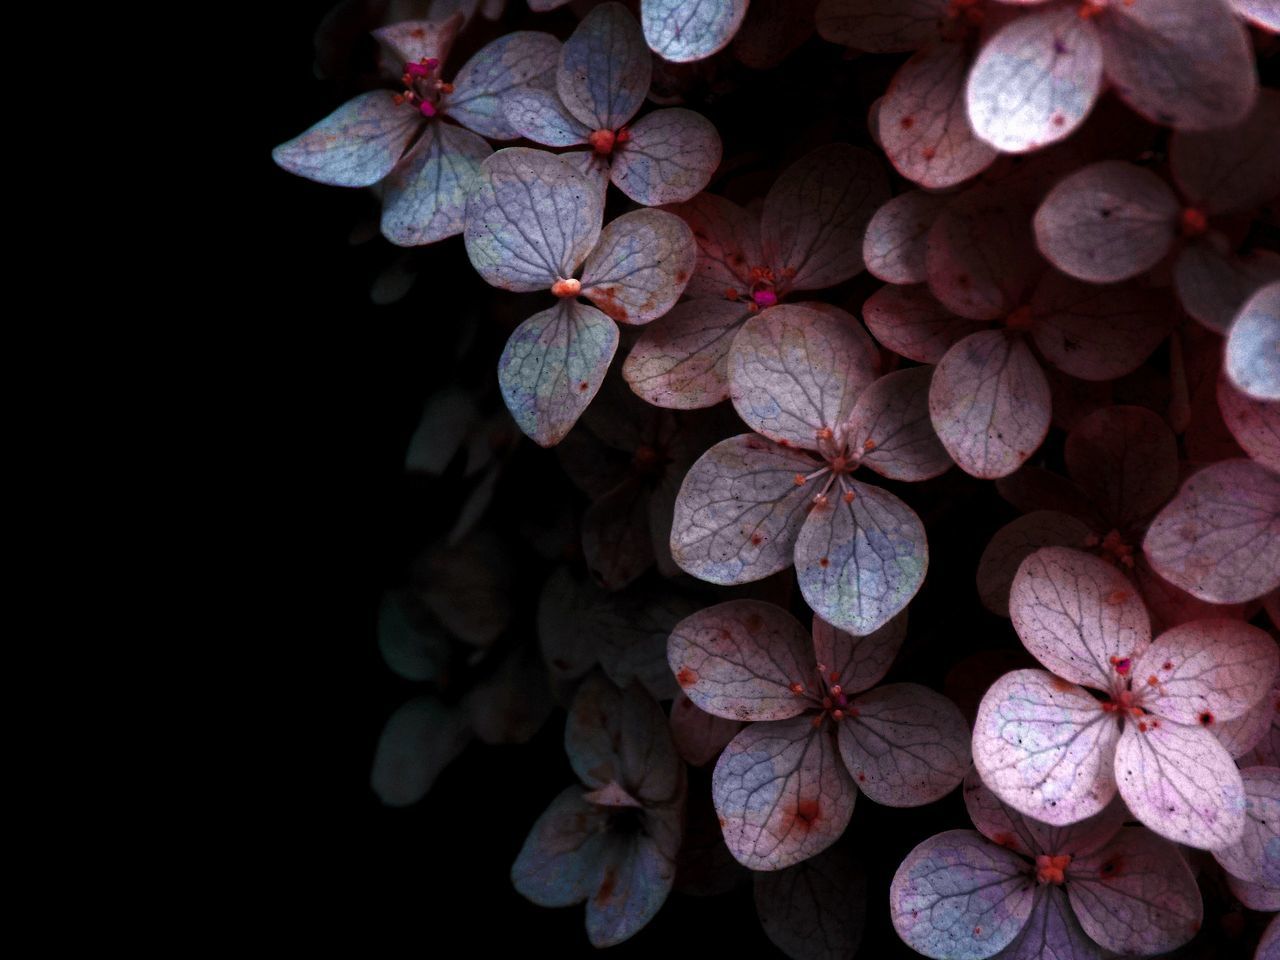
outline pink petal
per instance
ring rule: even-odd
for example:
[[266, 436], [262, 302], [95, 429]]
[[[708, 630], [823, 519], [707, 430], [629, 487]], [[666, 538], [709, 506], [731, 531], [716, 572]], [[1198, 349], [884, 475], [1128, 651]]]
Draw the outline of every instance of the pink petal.
[[1102, 52], [1095, 29], [1071, 8], [1056, 8], [1021, 17], [1005, 25], [985, 42], [970, 72], [966, 90], [967, 112], [976, 136], [1002, 151], [1016, 153], [1042, 148], [1069, 135], [1084, 121], [1098, 95], [1102, 79]]
[[593, 129], [616, 130], [631, 120], [642, 104], [649, 89], [652, 71], [652, 59], [646, 47], [640, 26], [622, 4], [611, 3], [593, 8], [582, 20], [562, 48], [557, 76], [557, 92], [568, 111], [582, 123]]
[[754, 600], [733, 600], [700, 610], [677, 624], [668, 641], [668, 663], [682, 689], [697, 707], [711, 714], [733, 720], [779, 720], [795, 717], [814, 705], [803, 693], [817, 694], [813, 646], [809, 636], [797, 620], [779, 606]]
[[796, 538], [794, 555], [797, 575], [804, 599], [819, 617], [839, 628], [861, 636], [874, 632], [903, 610], [922, 585], [929, 561], [925, 530], [916, 514], [896, 496], [879, 488], [851, 480], [845, 481], [853, 497], [846, 503], [844, 496], [833, 490], [826, 504], [814, 506]]
[[525, 320], [511, 335], [499, 360], [498, 377], [503, 399], [520, 429], [542, 446], [552, 446], [563, 439], [599, 390], [617, 347], [619, 335], [617, 326], [599, 310], [572, 300], [566, 300]]
[[692, 231], [679, 217], [662, 210], [638, 210], [620, 216], [605, 227], [582, 267], [581, 294], [617, 322], [632, 324], [646, 323], [668, 312], [679, 298], [692, 273], [697, 253]]
[[907, 625], [907, 615], [905, 611], [879, 629], [865, 636], [858, 636], [838, 629], [815, 615], [812, 626], [814, 652], [818, 662], [827, 668], [827, 676], [834, 675], [848, 696], [870, 689], [884, 677], [905, 640]]
[[1070, 475], [1111, 527], [1126, 531], [1147, 520], [1175, 494], [1178, 484], [1178, 454], [1176, 438], [1165, 422], [1150, 410], [1134, 406], [1113, 406], [1094, 412], [1079, 422], [1068, 435], [1065, 446], [1066, 467]]
[[1234, 127], [1203, 133], [1180, 131], [1171, 136], [1169, 149], [1172, 172], [1185, 198], [1209, 215], [1238, 211], [1247, 211], [1280, 195], [1280, 165], [1275, 162], [1280, 153], [1280, 91], [1262, 90], [1250, 114]]
[[892, 284], [920, 284], [926, 280], [925, 255], [925, 239], [935, 217], [950, 200], [950, 196], [919, 190], [910, 190], [891, 199], [877, 210], [868, 225], [863, 244], [863, 256], [868, 272], [880, 279]]
[[277, 165], [289, 172], [324, 184], [354, 187], [369, 186], [381, 180], [396, 166], [421, 124], [417, 111], [406, 105], [395, 103], [389, 91], [375, 90], [357, 96], [298, 136], [274, 148], [271, 156]]
[[1178, 298], [1184, 310], [1208, 329], [1225, 334], [1250, 295], [1265, 285], [1280, 280], [1280, 254], [1264, 249], [1255, 249], [1242, 256], [1225, 251], [1225, 238], [1211, 236], [1201, 241], [1186, 245], [1176, 258], [1174, 269], [1174, 279]]
[[778, 870], [806, 859], [829, 847], [843, 832], [852, 815], [856, 791], [836, 752], [833, 736], [828, 728], [815, 729], [808, 715], [785, 720], [750, 724], [731, 741], [719, 758], [712, 777], [712, 795], [728, 847], [738, 861], [752, 870]]
[[1052, 885], [1038, 896], [1031, 916], [1016, 940], [1000, 954], [1000, 960], [1100, 960], [1104, 955], [1103, 951], [1083, 930], [1062, 888]]
[[930, 838], [916, 846], [897, 869], [890, 888], [890, 910], [895, 929], [906, 944], [924, 956], [954, 960], [980, 960], [998, 953], [1015, 939], [1030, 918], [1038, 890], [1029, 864], [1017, 855], [985, 840], [980, 834], [969, 830], [951, 830]]
[[1273, 472], [1280, 475], [1280, 401], [1260, 401], [1235, 388], [1228, 377], [1223, 373], [1217, 381], [1217, 403], [1222, 413], [1222, 418], [1236, 441], [1253, 459]]
[[1225, 356], [1225, 369], [1233, 384], [1245, 393], [1257, 399], [1268, 400], [1280, 400], [1280, 282], [1271, 283], [1254, 293], [1244, 305], [1233, 322], [1227, 340]]
[[817, 30], [822, 39], [858, 50], [876, 53], [892, 53], [912, 51], [937, 38], [940, 24], [949, 13], [950, 0], [821, 0], [815, 15]]
[[1258, 754], [1257, 747], [1264, 752], [1269, 748], [1262, 742], [1276, 729], [1273, 722], [1277, 716], [1277, 704], [1280, 700], [1280, 689], [1274, 688], [1243, 714], [1235, 719], [1215, 723], [1209, 728], [1231, 756], [1243, 766], [1260, 765], [1275, 765], [1263, 763], [1267, 759]]
[[944, 696], [916, 683], [888, 684], [854, 698], [852, 708], [838, 725], [840, 754], [859, 789], [876, 803], [897, 807], [913, 807], [936, 801], [957, 787], [971, 766], [970, 731], [957, 706]]
[[940, 304], [924, 284], [907, 286], [886, 285], [866, 300], [863, 306], [863, 317], [870, 332], [886, 348], [906, 358], [928, 364], [937, 364], [950, 347], [971, 334], [987, 328], [987, 322], [958, 317]]
[[630, 139], [615, 149], [610, 174], [613, 183], [625, 194], [637, 202], [648, 206], [686, 201], [705, 188], [719, 165], [722, 153], [721, 140], [714, 126], [700, 114], [684, 109], [677, 108], [651, 112], [629, 127]]
[[1143, 723], [1144, 731], [1138, 723], [1127, 723], [1115, 751], [1115, 775], [1120, 794], [1134, 816], [1152, 831], [1179, 843], [1203, 849], [1217, 849], [1237, 842], [1243, 833], [1245, 800], [1239, 771], [1228, 753], [1208, 730], [1164, 720]]
[[1051, 271], [1044, 276], [1031, 301], [1033, 339], [1046, 360], [1065, 373], [1085, 380], [1110, 381], [1134, 371], [1148, 358], [1174, 328], [1174, 306], [1167, 292], [1140, 287], [1135, 282], [1103, 287], [1082, 283]]
[[1139, 828], [1125, 827], [1106, 847], [1087, 857], [1072, 861], [1068, 868], [1066, 890], [1074, 913], [1088, 936], [1108, 950], [1132, 956], [1163, 954], [1190, 940], [1199, 929], [1203, 918], [1202, 901], [1192, 872], [1176, 847]]
[[820, 433], [834, 430], [846, 420], [857, 396], [873, 381], [874, 373], [867, 348], [867, 336], [852, 318], [845, 322], [825, 312], [798, 305], [781, 305], [751, 317], [737, 334], [729, 355], [730, 395], [736, 410], [748, 426], [778, 443], [818, 451]]
[[395, 62], [393, 65], [397, 76], [405, 63], [417, 63], [423, 59], [435, 59], [442, 64], [447, 58], [453, 43], [466, 18], [455, 14], [439, 22], [431, 22], [424, 20], [408, 20], [391, 24], [372, 31], [373, 35]]
[[795, 483], [795, 476], [813, 471], [816, 462], [796, 451], [786, 449], [753, 434], [745, 434], [717, 443], [690, 468], [678, 495], [672, 529], [671, 551], [677, 565], [701, 579], [716, 583], [739, 583], [755, 581], [792, 565], [794, 545], [809, 508], [812, 491]]
[[1183, 130], [1202, 130], [1228, 127], [1246, 117], [1259, 91], [1248, 32], [1232, 14], [1226, 0], [1166, 0], [1160, 3], [1110, 4], [1096, 22], [1102, 43], [1107, 76], [1121, 98], [1147, 119]]
[[996, 159], [997, 150], [974, 135], [967, 115], [964, 91], [968, 57], [960, 43], [941, 42], [924, 48], [898, 69], [880, 105], [877, 124], [879, 143], [899, 173], [923, 187], [938, 189], [961, 183], [985, 169]]
[[959, 468], [974, 476], [989, 479], [1009, 475], [1030, 458], [1047, 434], [1050, 420], [1050, 398], [1047, 380], [1023, 339], [999, 329], [972, 334], [952, 347], [935, 369], [929, 392], [930, 415], [939, 439]]
[[1178, 200], [1165, 182], [1148, 170], [1121, 161], [1104, 161], [1085, 167], [1060, 182], [1049, 192], [1034, 216], [1035, 237], [1041, 252], [1055, 267], [1072, 276], [1091, 283], [1111, 283], [1131, 278], [1151, 268], [1165, 256], [1174, 242], [1179, 211]]
[[1003, 319], [1023, 305], [1044, 267], [1032, 240], [1027, 209], [1006, 193], [991, 187], [974, 187], [958, 197], [937, 217], [927, 236], [926, 261], [930, 291], [948, 308], [961, 316], [979, 320]]
[[815, 857], [782, 871], [758, 872], [754, 874], [754, 899], [761, 926], [771, 942], [790, 957], [810, 960], [836, 960], [854, 956], [861, 941], [866, 914], [867, 882], [865, 871], [845, 848], [833, 847]]
[[752, 314], [746, 305], [737, 301], [694, 299], [677, 305], [665, 316], [645, 328], [622, 367], [622, 374], [637, 394], [652, 405], [673, 409], [709, 408], [729, 396], [727, 363], [730, 346], [740, 326]]
[[858, 398], [846, 422], [846, 442], [850, 450], [863, 451], [860, 464], [886, 477], [897, 480], [920, 481], [939, 476], [953, 465], [934, 430], [928, 410], [929, 387], [933, 371], [928, 367], [914, 367], [885, 375], [872, 383]]
[[1178, 626], [1161, 634], [1133, 666], [1134, 687], [1147, 686], [1142, 706], [1158, 716], [1184, 724], [1210, 726], [1220, 720], [1231, 720], [1241, 716], [1266, 696], [1280, 671], [1280, 656], [1275, 641], [1263, 630], [1235, 619], [1199, 620]]
[[1093, 532], [1088, 525], [1067, 514], [1050, 510], [1032, 512], [1009, 523], [996, 532], [982, 552], [977, 571], [977, 586], [979, 595], [987, 609], [1000, 616], [1009, 616], [1010, 589], [1022, 561], [1042, 547], [1055, 546], [1082, 548]]
[[1146, 557], [1159, 575], [1200, 599], [1218, 603], [1236, 603], [1260, 597], [1280, 585], [1280, 478], [1249, 460], [1227, 460], [1202, 469], [1187, 480], [1175, 498], [1156, 516], [1142, 544]]
[[974, 726], [973, 749], [975, 765], [985, 784], [1004, 802], [1025, 815], [1049, 824], [1062, 825], [1081, 821], [1104, 809], [1115, 795], [1114, 751], [1121, 734], [1114, 716], [1103, 711], [1099, 702], [1078, 686], [1041, 670], [1017, 670], [1005, 675], [990, 688], [982, 700]]
[[384, 181], [383, 206], [380, 229], [386, 238], [399, 246], [416, 246], [431, 243], [463, 232], [468, 195], [474, 188], [481, 171], [483, 162], [493, 151], [486, 141], [465, 129], [447, 124], [430, 124], [417, 143]]
[[1247, 802], [1244, 834], [1238, 843], [1213, 851], [1214, 857], [1227, 872], [1241, 880], [1280, 889], [1280, 769], [1272, 767], [1254, 767], [1241, 771]]
[[751, 268], [765, 265], [759, 241], [760, 232], [759, 219], [735, 204], [714, 194], [701, 193], [684, 203], [668, 208], [687, 222], [693, 230], [699, 253], [694, 276], [690, 281], [687, 292], [690, 297], [724, 298], [731, 289], [736, 296], [745, 295], [752, 285]]
[[864, 149], [833, 142], [809, 153], [786, 169], [767, 193], [761, 217], [761, 238], [765, 259], [788, 289], [809, 290], [832, 286], [858, 274], [864, 267], [861, 252], [866, 227], [875, 211], [890, 197], [888, 179], [878, 158]]
[[682, 759], [693, 766], [702, 767], [716, 759], [724, 747], [742, 728], [742, 722], [723, 719], [698, 708], [680, 691], [672, 704], [669, 721], [672, 738], [676, 748]]
[[1140, 596], [1124, 575], [1104, 560], [1079, 550], [1062, 547], [1044, 547], [1027, 557], [1020, 566], [1011, 589], [1009, 607], [1013, 625], [1025, 647], [1052, 672], [1068, 680], [1108, 692], [1122, 675], [1116, 662], [1138, 658], [1151, 642], [1150, 623]]
[[500, 140], [516, 139], [524, 133], [507, 121], [504, 107], [506, 98], [532, 81], [544, 76], [554, 76], [562, 48], [559, 40], [547, 33], [531, 31], [516, 31], [502, 36], [483, 47], [468, 60], [453, 78], [454, 91], [445, 95], [441, 105], [445, 114], [466, 128], [485, 137]]
[[646, 41], [652, 50], [668, 62], [683, 63], [705, 59], [725, 47], [737, 32], [747, 11], [748, 0], [641, 0], [641, 20]]

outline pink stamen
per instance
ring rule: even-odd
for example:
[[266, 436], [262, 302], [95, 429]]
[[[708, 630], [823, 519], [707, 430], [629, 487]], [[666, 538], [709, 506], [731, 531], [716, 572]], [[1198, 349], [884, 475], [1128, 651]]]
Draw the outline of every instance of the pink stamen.
[[769, 307], [778, 304], [778, 296], [774, 291], [767, 289], [763, 289], [753, 292], [752, 297], [757, 306], [762, 307]]
[[419, 109], [422, 115], [427, 118], [434, 117], [437, 113], [436, 109], [429, 101], [423, 100], [419, 105]]

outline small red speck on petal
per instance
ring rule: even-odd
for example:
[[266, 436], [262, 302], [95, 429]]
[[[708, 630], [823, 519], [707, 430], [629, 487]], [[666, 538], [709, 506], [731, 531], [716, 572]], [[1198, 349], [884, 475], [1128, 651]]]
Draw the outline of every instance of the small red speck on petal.
[[806, 482], [805, 474], [797, 473], [794, 476], [794, 482], [796, 486], [803, 486]]
[[1210, 712], [1206, 711], [1200, 715], [1199, 720], [1202, 725], [1207, 726], [1211, 725], [1214, 721], [1214, 715]]
[[1140, 732], [1147, 732], [1147, 724], [1144, 722], [1140, 722], [1138, 725]]
[[578, 386], [579, 392], [585, 392], [589, 387], [588, 381], [581, 381]]
[[847, 491], [841, 496], [845, 504], [852, 503], [855, 498], [855, 495], [853, 491]]
[[680, 669], [676, 676], [678, 683], [683, 687], [691, 686], [697, 683], [699, 676], [697, 672], [689, 667], [685, 666]]
[[825, 568], [829, 566], [829, 557], [821, 557], [818, 562], [821, 567]]
[[750, 542], [751, 542], [753, 546], [759, 546], [762, 542], [763, 538], [761, 534], [757, 533], [753, 533], [750, 538]]
[[914, 117], [910, 116], [905, 116], [900, 121], [900, 125], [902, 129], [910, 129], [915, 123]]
[[816, 431], [815, 436], [817, 440], [830, 440], [833, 436], [833, 431], [829, 428], [825, 426]]
[[1118, 605], [1128, 600], [1132, 595], [1131, 591], [1123, 590], [1116, 590], [1106, 596], [1104, 601], [1109, 605]]
[[859, 782], [866, 782], [866, 775], [864, 771], [859, 771], [857, 778]]
[[739, 299], [739, 292], [732, 288], [726, 288], [723, 295], [727, 300], [735, 301]]
[[1060, 127], [1065, 124], [1065, 117], [1061, 114], [1055, 114], [1052, 118], [1051, 122], [1056, 126]]
[[983, 929], [979, 926], [975, 926], [973, 931], [975, 936], [981, 935]]
[[871, 452], [875, 450], [877, 446], [876, 442], [872, 439], [867, 439], [863, 445], [864, 452]]
[[1150, 675], [1147, 679], [1147, 684], [1151, 686], [1156, 686], [1159, 682], [1158, 677], [1154, 675]]
[[1169, 661], [1165, 661], [1162, 665], [1162, 669], [1167, 671], [1173, 669], [1173, 664]]
[[936, 150], [931, 147], [926, 147], [921, 151], [922, 157], [926, 160], [932, 160], [936, 154]]
[[805, 693], [805, 687], [800, 682], [795, 682], [790, 685], [790, 691], [797, 695]]

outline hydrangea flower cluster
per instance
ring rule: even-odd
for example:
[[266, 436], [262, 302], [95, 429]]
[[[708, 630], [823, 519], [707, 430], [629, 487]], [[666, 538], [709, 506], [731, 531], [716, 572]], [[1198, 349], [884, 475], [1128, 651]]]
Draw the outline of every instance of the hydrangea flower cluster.
[[586, 941], [603, 948], [631, 939], [655, 954], [669, 897], [724, 895], [750, 881], [761, 935], [792, 960], [848, 960], [866, 939], [865, 956], [909, 950], [938, 960], [1279, 955], [1280, 809], [1280, 94], [1258, 63], [1274, 58], [1280, 6], [1270, 0], [527, 0], [345, 0], [318, 34], [324, 66], [339, 61], [352, 23], [370, 31], [379, 51], [361, 91], [271, 155], [284, 171], [326, 184], [372, 189], [381, 230], [411, 277], [469, 265], [476, 275], [433, 284], [430, 322], [459, 329], [404, 457], [415, 503], [446, 504], [378, 615], [378, 648], [402, 683], [373, 756], [371, 791], [389, 807], [437, 804], [475, 744], [543, 749], [543, 727], [564, 723], [563, 750], [578, 782], [557, 794], [531, 781], [527, 840], [500, 854], [518, 895], [547, 908], [585, 904]]

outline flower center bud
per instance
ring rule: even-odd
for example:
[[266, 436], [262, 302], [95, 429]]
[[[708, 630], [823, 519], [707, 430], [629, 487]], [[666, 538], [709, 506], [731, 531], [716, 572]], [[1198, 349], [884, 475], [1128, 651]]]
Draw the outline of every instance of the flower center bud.
[[551, 287], [552, 294], [560, 298], [568, 298], [577, 296], [581, 290], [581, 282], [575, 278], [558, 278]]
[[1184, 237], [1193, 238], [1203, 235], [1208, 230], [1208, 220], [1206, 214], [1200, 209], [1193, 207], [1189, 207], [1182, 210], [1180, 216], [1180, 232]]
[[772, 306], [778, 304], [778, 297], [775, 291], [766, 288], [758, 290], [752, 292], [752, 298], [756, 305], [763, 308]]
[[395, 95], [394, 99], [397, 104], [407, 103], [416, 107], [425, 119], [434, 117], [438, 111], [437, 105], [441, 95], [451, 93], [454, 89], [451, 83], [442, 82], [437, 75], [440, 65], [439, 58], [423, 58], [415, 63], [406, 63], [400, 80], [404, 91]]
[[1010, 313], [1007, 317], [1005, 323], [1007, 329], [1022, 331], [1030, 329], [1032, 322], [1032, 313], [1029, 306], [1023, 305]]
[[598, 155], [605, 156], [611, 154], [617, 137], [613, 131], [606, 129], [597, 129], [590, 134], [587, 139], [589, 144]]
[[1069, 865], [1072, 859], [1070, 855], [1042, 855], [1036, 856], [1037, 879], [1039, 883], [1061, 885], [1065, 880], [1065, 870]]

